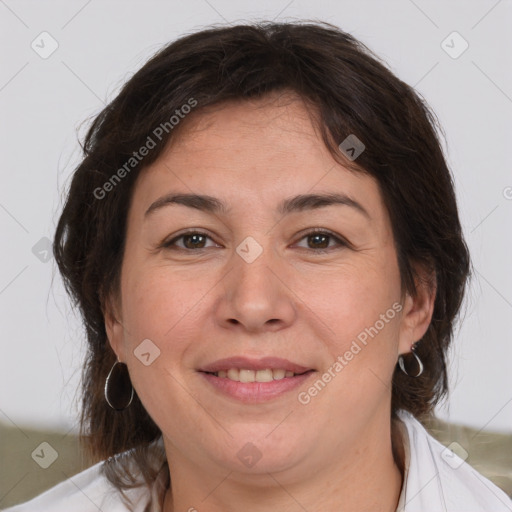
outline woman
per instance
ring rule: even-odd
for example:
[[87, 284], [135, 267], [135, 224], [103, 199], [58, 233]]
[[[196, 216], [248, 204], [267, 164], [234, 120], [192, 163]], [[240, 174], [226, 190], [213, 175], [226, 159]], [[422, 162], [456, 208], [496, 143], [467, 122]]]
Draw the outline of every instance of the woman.
[[435, 117], [413, 89], [398, 79], [364, 45], [332, 25], [319, 23], [261, 24], [207, 29], [178, 39], [151, 58], [95, 120], [85, 140], [83, 160], [75, 172], [55, 236], [54, 253], [68, 291], [81, 308], [90, 348], [84, 370], [82, 430], [84, 444], [95, 465], [25, 504], [11, 511], [202, 511], [318, 511], [511, 511], [512, 503], [506, 494], [431, 437], [421, 425], [447, 391], [446, 355], [471, 266], [460, 226], [452, 179], [437, 138]]

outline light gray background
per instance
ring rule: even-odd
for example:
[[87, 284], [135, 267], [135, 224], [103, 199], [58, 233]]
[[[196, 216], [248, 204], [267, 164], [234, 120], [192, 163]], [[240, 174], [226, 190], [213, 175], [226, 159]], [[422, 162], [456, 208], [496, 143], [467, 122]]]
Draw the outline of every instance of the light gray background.
[[[462, 221], [476, 271], [464, 308], [467, 312], [450, 357], [450, 400], [437, 411], [440, 417], [482, 428], [512, 431], [512, 348], [509, 320], [512, 315], [512, 277], [510, 272], [512, 204], [511, 144], [512, 110], [512, 6], [509, 0], [452, 1], [400, 0], [393, 1], [263, 0], [192, 0], [185, 2], [153, 1], [26, 1], [0, 0], [0, 41], [3, 55], [0, 73], [1, 164], [0, 217], [1, 234], [0, 275], [1, 352], [0, 363], [0, 421], [21, 426], [52, 427], [64, 431], [75, 429], [79, 407], [75, 400], [83, 354], [84, 336], [78, 316], [74, 315], [52, 258], [44, 263], [44, 237], [51, 239], [62, 205], [64, 188], [80, 156], [75, 132], [81, 123], [95, 114], [114, 97], [120, 86], [163, 44], [183, 34], [216, 23], [269, 19], [292, 20], [310, 18], [332, 22], [360, 39], [385, 59], [399, 78], [416, 87], [434, 109], [447, 135], [449, 163], [454, 173]], [[441, 48], [442, 41], [455, 30], [469, 43], [469, 48], [455, 60]], [[58, 49], [45, 60], [30, 47], [45, 30], [58, 42]]]

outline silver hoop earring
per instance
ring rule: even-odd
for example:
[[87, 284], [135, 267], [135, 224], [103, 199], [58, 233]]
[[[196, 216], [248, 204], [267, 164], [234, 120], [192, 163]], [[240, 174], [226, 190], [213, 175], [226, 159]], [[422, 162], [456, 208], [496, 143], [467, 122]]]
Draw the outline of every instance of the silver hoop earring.
[[412, 355], [413, 355], [416, 360], [418, 367], [418, 371], [416, 375], [412, 375], [408, 373], [406, 369], [405, 370], [404, 358], [402, 354], [399, 356], [398, 361], [400, 367], [403, 373], [414, 378], [418, 377], [423, 373], [424, 367], [422, 362], [418, 355], [416, 354], [414, 345], [412, 345], [411, 350]]
[[104, 393], [107, 404], [113, 409], [117, 411], [122, 411], [129, 407], [133, 400], [134, 392], [129, 375], [127, 365], [118, 360], [114, 364], [109, 372], [105, 382]]

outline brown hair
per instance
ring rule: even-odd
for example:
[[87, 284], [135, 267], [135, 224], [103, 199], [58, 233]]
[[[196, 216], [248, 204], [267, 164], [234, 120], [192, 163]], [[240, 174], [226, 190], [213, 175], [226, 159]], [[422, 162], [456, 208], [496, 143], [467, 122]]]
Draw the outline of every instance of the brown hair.
[[[448, 391], [445, 355], [453, 337], [453, 325], [460, 308], [470, 270], [469, 254], [462, 235], [451, 174], [446, 164], [436, 130], [439, 126], [436, 117], [414, 89], [397, 78], [364, 44], [331, 24], [316, 22], [288, 23], [263, 22], [246, 25], [213, 27], [181, 37], [160, 50], [126, 83], [116, 98], [94, 119], [83, 144], [84, 157], [74, 173], [54, 241], [54, 254], [67, 290], [83, 316], [88, 343], [88, 355], [83, 369], [81, 433], [84, 445], [92, 460], [101, 460], [131, 448], [143, 478], [150, 483], [156, 474], [148, 455], [148, 446], [162, 435], [136, 395], [131, 406], [122, 412], [113, 411], [105, 402], [103, 391], [106, 375], [116, 360], [105, 333], [104, 314], [107, 297], [118, 295], [128, 210], [137, 174], [157, 159], [168, 142], [186, 122], [172, 126], [171, 117], [195, 100], [194, 116], [207, 106], [231, 100], [257, 99], [272, 92], [293, 91], [313, 108], [323, 140], [335, 158], [356, 172], [366, 172], [377, 180], [390, 215], [403, 289], [415, 295], [415, 264], [421, 264], [433, 273], [437, 290], [431, 326], [415, 348], [426, 369], [419, 378], [411, 378], [395, 368], [392, 385], [392, 418], [400, 408], [409, 411], [420, 420], [431, 414], [434, 407]], [[353, 163], [344, 156], [337, 145], [352, 134], [365, 143], [366, 149]], [[119, 489], [130, 487], [122, 478], [128, 468], [121, 464], [106, 474]], [[150, 137], [159, 143], [140, 161], [125, 165]], [[122, 179], [112, 181], [114, 174], [123, 167]]]

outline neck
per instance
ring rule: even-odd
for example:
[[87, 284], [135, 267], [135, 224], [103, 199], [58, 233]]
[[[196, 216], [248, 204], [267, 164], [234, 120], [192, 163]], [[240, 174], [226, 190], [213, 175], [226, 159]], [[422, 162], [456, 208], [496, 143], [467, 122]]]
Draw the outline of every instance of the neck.
[[271, 509], [278, 509], [282, 512], [294, 512], [304, 510], [339, 510], [345, 512], [359, 512], [366, 509], [375, 512], [396, 512], [404, 476], [404, 461], [403, 440], [398, 423], [394, 420], [386, 434], [373, 439], [363, 435], [361, 445], [352, 449], [350, 454], [332, 459], [322, 467], [310, 468], [303, 479], [290, 478], [284, 473], [266, 473], [252, 476], [240, 475], [228, 470], [216, 474], [179, 457], [180, 453], [173, 450], [168, 459], [174, 461], [171, 472], [171, 487], [166, 491], [162, 512], [193, 511], [206, 509], [210, 512], [231, 512], [242, 510], [249, 512], [265, 512]]

